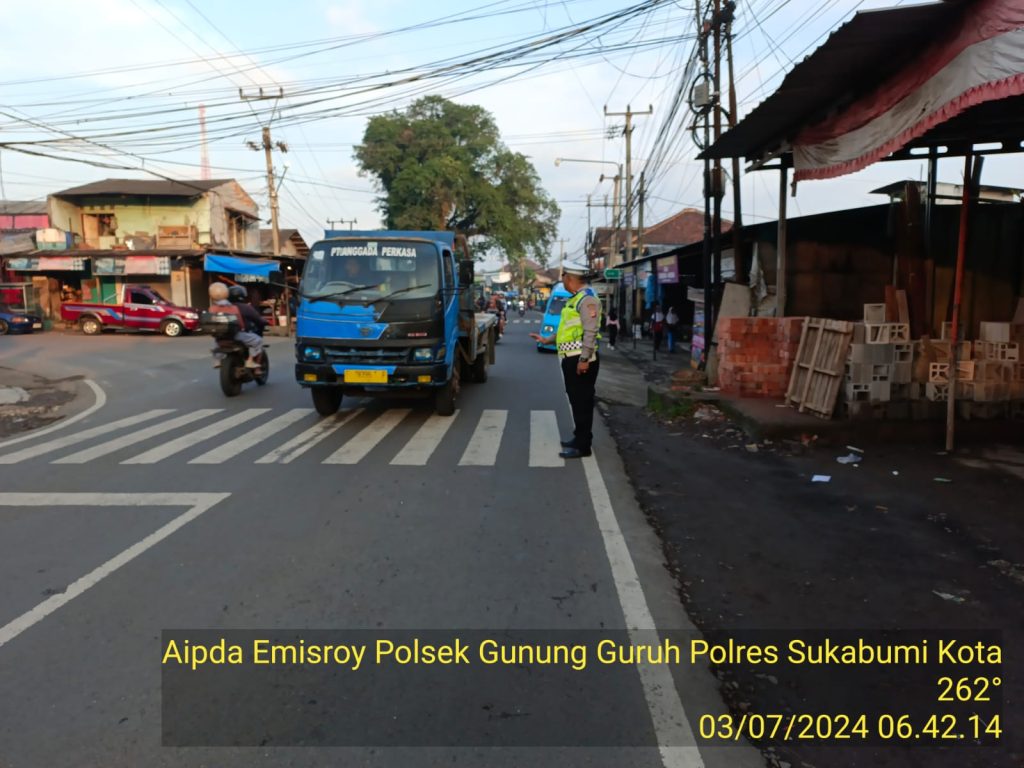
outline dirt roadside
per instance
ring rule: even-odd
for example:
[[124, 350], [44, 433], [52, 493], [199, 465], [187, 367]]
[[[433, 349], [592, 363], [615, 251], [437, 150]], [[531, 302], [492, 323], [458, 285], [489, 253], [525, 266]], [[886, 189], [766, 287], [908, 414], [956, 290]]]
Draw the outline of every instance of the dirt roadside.
[[82, 391], [82, 377], [76, 376], [57, 380], [49, 379], [13, 369], [0, 367], [0, 440], [31, 430], [44, 427], [65, 417], [68, 409], [72, 407]]
[[[1024, 451], [1003, 446], [999, 462], [942, 455], [935, 447], [884, 442], [856, 446], [860, 451], [837, 450], [802, 441], [755, 441], [713, 406], [700, 405], [681, 414], [654, 414], [637, 406], [602, 406], [642, 506], [661, 537], [686, 610], [708, 639], [763, 643], [791, 638], [879, 638], [884, 631], [908, 630], [920, 637], [978, 636], [989, 630], [1006, 651], [1000, 668], [1003, 747], [920, 746], [932, 740], [897, 746], [870, 743], [852, 748], [818, 741], [759, 742], [768, 765], [831, 768], [862, 766], [1008, 767], [1024, 765], [1024, 713], [1019, 703], [1024, 696], [1024, 503]], [[922, 680], [913, 680], [880, 667], [859, 668], [855, 675], [835, 668], [727, 664], [717, 667], [723, 697], [734, 713], [868, 712], [873, 716], [907, 710], [916, 718], [955, 713], [963, 720], [970, 713], [941, 704], [922, 693], [934, 687], [935, 666], [920, 669]], [[852, 453], [861, 458], [844, 465], [836, 459]], [[829, 482], [812, 482], [813, 475], [828, 475]]]

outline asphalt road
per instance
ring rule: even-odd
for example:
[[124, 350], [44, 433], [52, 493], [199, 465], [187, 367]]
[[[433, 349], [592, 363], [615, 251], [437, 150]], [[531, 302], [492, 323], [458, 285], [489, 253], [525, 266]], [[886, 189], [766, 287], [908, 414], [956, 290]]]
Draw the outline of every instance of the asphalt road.
[[[165, 746], [170, 711], [161, 707], [162, 632], [203, 629], [228, 638], [239, 629], [296, 634], [316, 629], [347, 637], [433, 631], [430, 637], [495, 635], [541, 643], [547, 638], [584, 641], [604, 632], [656, 643], [659, 631], [690, 630], [656, 538], [639, 509], [609, 434], [599, 423], [594, 458], [566, 463], [557, 458], [557, 438], [572, 431], [555, 357], [537, 352], [526, 333], [539, 327], [537, 314], [510, 325], [488, 383], [465, 386], [454, 418], [439, 420], [417, 402], [346, 401], [338, 418], [324, 422], [312, 411], [310, 397], [293, 382], [291, 343], [271, 338], [271, 382], [230, 400], [221, 396], [204, 339], [54, 334], [3, 340], [0, 365], [50, 376], [83, 375], [100, 386], [106, 399], [101, 408], [63, 429], [0, 443], [0, 750], [0, 766], [271, 765], [353, 765], [752, 766], [764, 764], [748, 746], [695, 748], [689, 733], [698, 716], [724, 711], [710, 674], [704, 669], [627, 665], [583, 675], [520, 669], [515, 678], [406, 672], [302, 681], [306, 711], [280, 711], [253, 694], [248, 680], [184, 692], [194, 735], [205, 723], [207, 743], [245, 744], [233, 747]], [[293, 684], [285, 677], [269, 683], [278, 690]], [[170, 706], [181, 721], [181, 699]]]

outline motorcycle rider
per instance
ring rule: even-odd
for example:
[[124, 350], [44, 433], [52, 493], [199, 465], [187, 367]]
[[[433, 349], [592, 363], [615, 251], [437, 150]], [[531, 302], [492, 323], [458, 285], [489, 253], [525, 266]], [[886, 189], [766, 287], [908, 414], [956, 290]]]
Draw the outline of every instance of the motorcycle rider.
[[234, 339], [248, 348], [249, 356], [245, 363], [245, 367], [253, 369], [260, 367], [260, 361], [263, 351], [263, 340], [261, 335], [266, 323], [256, 310], [247, 301], [247, 291], [243, 286], [237, 285], [228, 286], [220, 282], [214, 282], [209, 289], [211, 303], [211, 311], [220, 312], [233, 310], [240, 318], [240, 330], [235, 334]]
[[524, 299], [519, 299], [518, 304], [518, 313], [521, 317], [525, 315], [526, 307]]

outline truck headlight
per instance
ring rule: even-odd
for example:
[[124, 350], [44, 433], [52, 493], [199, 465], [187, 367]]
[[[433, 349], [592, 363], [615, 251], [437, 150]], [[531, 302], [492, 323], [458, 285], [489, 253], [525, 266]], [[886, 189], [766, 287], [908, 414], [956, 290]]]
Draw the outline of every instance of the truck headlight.
[[555, 331], [554, 327], [550, 325], [545, 325], [542, 329], [543, 335], [549, 335]]
[[322, 362], [324, 358], [324, 351], [322, 348], [313, 346], [305, 346], [301, 348], [301, 355], [303, 359], [308, 362]]
[[433, 353], [432, 348], [426, 347], [415, 348], [413, 352], [413, 360], [420, 363], [429, 362], [433, 359]]

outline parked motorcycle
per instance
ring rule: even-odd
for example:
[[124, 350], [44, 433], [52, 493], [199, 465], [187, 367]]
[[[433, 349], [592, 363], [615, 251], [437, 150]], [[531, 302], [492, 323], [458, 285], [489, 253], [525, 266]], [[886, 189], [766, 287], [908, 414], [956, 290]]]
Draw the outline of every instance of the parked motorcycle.
[[225, 396], [232, 397], [240, 395], [243, 383], [254, 382], [260, 386], [266, 385], [269, 374], [269, 359], [265, 346], [261, 355], [258, 368], [250, 368], [245, 365], [248, 355], [248, 347], [233, 338], [240, 328], [239, 317], [231, 312], [202, 312], [200, 327], [212, 335], [216, 345], [211, 351], [215, 361], [215, 367], [219, 368], [220, 386]]

